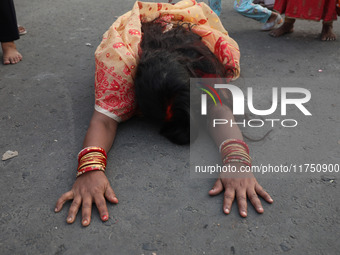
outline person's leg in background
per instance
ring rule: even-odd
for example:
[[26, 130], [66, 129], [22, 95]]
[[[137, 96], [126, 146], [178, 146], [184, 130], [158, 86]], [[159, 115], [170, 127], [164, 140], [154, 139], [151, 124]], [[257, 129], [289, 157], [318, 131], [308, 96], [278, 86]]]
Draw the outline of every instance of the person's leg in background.
[[336, 36], [333, 30], [333, 21], [323, 21], [322, 29], [320, 39], [323, 41], [332, 41], [336, 40]]
[[254, 19], [262, 23], [263, 23], [262, 31], [263, 30], [268, 30], [273, 29], [276, 25], [281, 23], [283, 21], [282, 17], [278, 14], [266, 8], [265, 8], [258, 4], [254, 4], [252, 0], [235, 0], [234, 3], [234, 9], [239, 13], [246, 17]]
[[19, 39], [19, 34], [16, 17], [15, 9], [14, 5], [13, 0], [1, 0], [0, 3], [0, 39], [3, 55], [3, 64], [15, 64], [22, 60], [22, 56], [16, 48], [14, 41]]
[[276, 29], [270, 32], [269, 35], [273, 36], [274, 37], [279, 37], [286, 34], [291, 33], [294, 31], [294, 24], [296, 20], [293, 18], [285, 17], [285, 20], [283, 25]]
[[323, 41], [331, 41], [336, 40], [336, 36], [333, 29], [333, 21], [337, 20], [337, 15], [336, 4], [338, 0], [331, 0], [323, 1], [322, 6], [320, 1], [316, 0], [310, 0], [303, 5], [301, 5], [301, 1], [291, 0], [277, 0], [274, 5], [274, 9], [280, 13], [285, 15], [285, 21], [283, 25], [269, 33], [272, 37], [279, 37], [286, 34], [294, 32], [294, 24], [296, 18], [300, 19], [311, 20], [316, 21], [323, 20], [322, 29], [320, 39]]

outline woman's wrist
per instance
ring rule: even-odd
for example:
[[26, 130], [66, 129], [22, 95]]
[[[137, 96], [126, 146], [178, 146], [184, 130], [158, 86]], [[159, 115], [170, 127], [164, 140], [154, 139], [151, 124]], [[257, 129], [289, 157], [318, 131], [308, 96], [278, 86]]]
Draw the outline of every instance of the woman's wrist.
[[79, 152], [78, 157], [78, 163], [77, 174], [76, 176], [78, 177], [83, 174], [92, 171], [101, 171], [105, 172], [106, 167], [107, 163], [107, 156], [106, 152], [103, 148], [95, 146], [91, 146], [83, 149]]
[[220, 146], [220, 151], [222, 159], [224, 165], [232, 163], [240, 163], [245, 165], [251, 167], [252, 160], [250, 156], [249, 155], [249, 148], [247, 144], [242, 140], [238, 139], [228, 139], [224, 141], [223, 141]]

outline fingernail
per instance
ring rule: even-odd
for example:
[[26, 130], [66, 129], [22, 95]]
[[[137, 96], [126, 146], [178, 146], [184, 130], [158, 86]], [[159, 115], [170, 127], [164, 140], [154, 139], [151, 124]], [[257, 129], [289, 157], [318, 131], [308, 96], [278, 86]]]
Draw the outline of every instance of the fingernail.
[[106, 215], [102, 216], [102, 220], [105, 221], [109, 220], [108, 219], [108, 217], [109, 216]]
[[258, 207], [259, 212], [260, 211], [263, 211], [263, 208], [262, 207]]
[[57, 212], [58, 210], [58, 208], [55, 208], [54, 211]]
[[83, 225], [87, 225], [88, 224], [88, 220], [83, 220]]
[[72, 217], [69, 217], [67, 220], [67, 222], [71, 222], [72, 221]]
[[247, 215], [246, 211], [243, 211], [241, 212], [243, 216], [247, 216]]
[[226, 208], [225, 211], [228, 215], [229, 213], [230, 212], [228, 208]]

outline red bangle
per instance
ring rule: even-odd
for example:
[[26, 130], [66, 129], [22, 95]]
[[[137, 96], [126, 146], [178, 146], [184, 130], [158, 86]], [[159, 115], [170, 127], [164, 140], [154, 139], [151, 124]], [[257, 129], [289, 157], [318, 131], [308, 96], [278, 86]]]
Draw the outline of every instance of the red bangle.
[[76, 177], [78, 177], [83, 174], [87, 172], [100, 170], [104, 172], [105, 172], [105, 167], [104, 167], [101, 165], [90, 165], [92, 166], [83, 167], [81, 170], [77, 171], [77, 173]]
[[223, 160], [223, 162], [227, 162], [229, 160], [235, 159], [244, 161], [249, 162], [251, 162], [251, 160], [244, 157], [236, 156], [230, 156], [232, 157], [228, 157]]
[[100, 147], [92, 146], [91, 147], [87, 147], [81, 150], [78, 154], [78, 163], [82, 157], [88, 153], [94, 152], [98, 152], [103, 154], [106, 158], [107, 156], [107, 155], [104, 149]]
[[242, 145], [246, 149], [248, 154], [249, 154], [249, 148], [247, 144], [242, 140], [238, 139], [228, 139], [224, 141], [223, 141], [220, 146], [219, 149], [220, 153], [222, 149], [222, 147], [223, 147], [228, 145], [234, 143]]
[[99, 147], [91, 146], [92, 147], [87, 147], [81, 150], [78, 155], [78, 160], [77, 177], [87, 172], [91, 171], [100, 170], [104, 172], [105, 172], [106, 165], [107, 161], [107, 155], [104, 149]]
[[233, 163], [241, 163], [246, 165], [250, 167], [251, 167], [251, 163], [246, 161], [235, 159], [228, 159], [230, 160], [226, 160], [224, 163], [224, 164]]
[[105, 159], [104, 155], [100, 156], [96, 156], [84, 157], [87, 155], [85, 155], [79, 160], [78, 165], [78, 170], [83, 167], [87, 165], [98, 164], [103, 164], [105, 167], [107, 163], [106, 157]]

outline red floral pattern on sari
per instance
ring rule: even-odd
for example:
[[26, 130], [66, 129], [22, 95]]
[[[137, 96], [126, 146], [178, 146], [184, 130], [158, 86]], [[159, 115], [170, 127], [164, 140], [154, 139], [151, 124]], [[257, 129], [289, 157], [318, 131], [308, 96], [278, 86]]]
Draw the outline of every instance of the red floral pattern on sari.
[[125, 46], [125, 44], [121, 42], [117, 42], [119, 43], [115, 43], [113, 46], [113, 48], [120, 48], [124, 46]]
[[233, 71], [235, 67], [234, 64], [235, 62], [234, 57], [229, 47], [229, 45], [227, 41], [222, 37], [220, 37], [217, 41], [215, 45], [215, 48], [214, 53], [218, 58], [222, 64], [224, 64], [226, 70], [228, 70], [229, 77], [227, 78], [232, 78], [233, 76]]
[[157, 3], [157, 11], [160, 11], [162, 8], [162, 4], [161, 3]]

